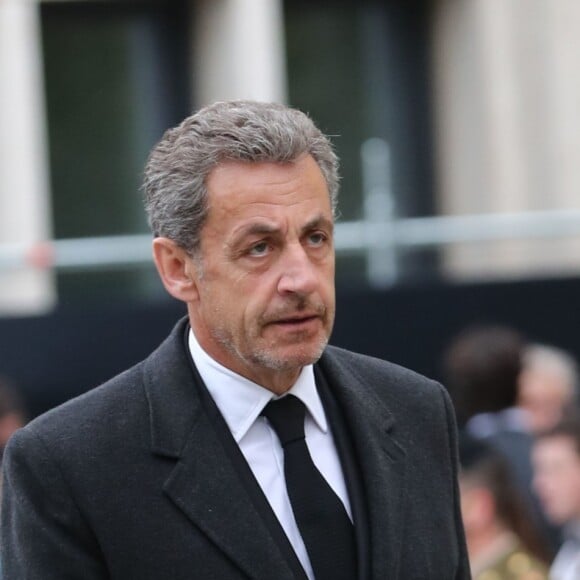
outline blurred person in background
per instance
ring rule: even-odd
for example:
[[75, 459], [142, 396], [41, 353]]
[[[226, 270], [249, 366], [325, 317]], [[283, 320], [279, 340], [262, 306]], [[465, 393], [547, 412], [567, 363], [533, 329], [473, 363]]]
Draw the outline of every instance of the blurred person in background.
[[444, 356], [446, 382], [455, 405], [462, 430], [494, 447], [506, 460], [513, 474], [514, 480], [526, 502], [541, 533], [554, 553], [560, 544], [560, 531], [548, 522], [538, 501], [531, 488], [533, 473], [531, 462], [532, 437], [528, 430], [524, 412], [516, 407], [519, 377], [522, 369], [522, 358], [526, 342], [523, 336], [516, 330], [502, 325], [484, 325], [466, 328], [451, 342]]
[[580, 416], [575, 412], [566, 417], [559, 423], [547, 431], [538, 434], [533, 448], [534, 486], [548, 516], [555, 523], [564, 527], [564, 542], [557, 555], [550, 570], [550, 580], [580, 580]]
[[512, 479], [511, 473], [503, 457], [489, 445], [464, 433], [460, 439], [460, 456], [461, 468], [460, 479], [461, 505], [473, 580], [546, 580], [548, 553], [534, 526], [526, 507]]
[[6, 445], [9, 439], [14, 432], [25, 425], [27, 421], [27, 414], [23, 397], [16, 387], [8, 378], [0, 376], [0, 466], [3, 458]]
[[459, 502], [455, 419], [450, 399], [441, 385], [388, 362], [327, 346], [335, 315], [334, 211], [338, 189], [338, 161], [328, 140], [305, 114], [281, 105], [236, 100], [209, 105], [167, 132], [149, 157], [145, 175], [146, 204], [153, 233], [154, 261], [168, 294], [186, 303], [188, 316], [179, 321], [168, 338], [145, 360], [100, 387], [34, 420], [12, 438], [7, 448], [2, 529], [2, 557], [6, 574], [15, 580], [161, 580], [356, 580], [409, 579], [466, 580], [470, 576]]
[[524, 419], [528, 429], [533, 434], [549, 430], [562, 419], [567, 410], [577, 406], [578, 370], [576, 362], [570, 354], [563, 350], [551, 346], [539, 344], [532, 344], [525, 347], [522, 358], [522, 368], [518, 381], [517, 407], [525, 412]]
[[517, 396], [517, 383], [522, 367], [522, 356], [525, 343], [524, 337], [517, 331], [509, 327], [497, 325], [470, 326], [458, 334], [449, 345], [444, 355], [444, 367], [447, 385], [456, 407], [459, 424], [476, 437], [489, 437], [506, 432], [525, 432], [525, 424], [522, 413], [515, 407]]
[[[8, 441], [14, 432], [24, 426], [27, 421], [27, 413], [24, 399], [19, 391], [8, 378], [0, 376], [0, 475], [1, 475], [4, 451]], [[4, 577], [2, 571], [1, 559], [0, 562], [0, 579]], [[2, 479], [0, 476], [0, 497], [2, 493]]]

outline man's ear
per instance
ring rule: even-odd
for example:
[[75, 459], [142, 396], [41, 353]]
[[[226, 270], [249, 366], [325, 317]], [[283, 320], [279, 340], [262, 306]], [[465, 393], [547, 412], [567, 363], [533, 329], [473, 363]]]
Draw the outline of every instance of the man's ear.
[[196, 300], [198, 296], [197, 279], [195, 263], [185, 250], [168, 238], [158, 237], [153, 240], [153, 259], [163, 284], [168, 293], [175, 298], [186, 302], [190, 302]]

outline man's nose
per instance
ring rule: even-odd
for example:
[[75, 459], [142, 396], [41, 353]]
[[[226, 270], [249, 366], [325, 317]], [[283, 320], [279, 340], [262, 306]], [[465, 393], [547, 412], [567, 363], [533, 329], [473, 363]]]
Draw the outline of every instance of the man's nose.
[[280, 261], [280, 274], [278, 282], [278, 292], [281, 294], [293, 293], [303, 295], [307, 295], [311, 293], [315, 290], [317, 285], [318, 275], [316, 267], [302, 245], [297, 245], [287, 248], [282, 255]]

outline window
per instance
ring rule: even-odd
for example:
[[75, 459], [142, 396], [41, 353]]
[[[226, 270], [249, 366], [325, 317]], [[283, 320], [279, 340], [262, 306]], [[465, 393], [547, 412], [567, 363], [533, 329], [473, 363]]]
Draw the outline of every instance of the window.
[[[358, 2], [296, 1], [285, 2], [286, 32], [290, 101], [292, 105], [308, 112], [325, 133], [335, 136], [333, 140], [341, 160], [342, 183], [339, 207], [344, 221], [363, 218], [364, 165], [361, 156], [365, 142], [374, 138], [382, 139], [388, 146], [390, 162], [390, 177], [384, 185], [391, 192], [397, 217], [432, 214], [434, 204], [429, 76], [429, 9], [416, 2], [378, 2], [370, 0]], [[403, 281], [434, 275], [436, 266], [433, 252], [416, 252], [398, 259], [399, 276]], [[338, 282], [344, 284], [359, 284], [367, 276], [364, 256], [339, 258]]]
[[[42, 8], [42, 26], [52, 188], [54, 235], [55, 239], [148, 232], [139, 191], [142, 171], [147, 154], [166, 128], [179, 122], [189, 112], [188, 16], [186, 2], [85, 2], [43, 3]], [[94, 296], [100, 298], [147, 295], [161, 290], [152, 269], [132, 270], [61, 272], [58, 279], [59, 300], [67, 301]]]

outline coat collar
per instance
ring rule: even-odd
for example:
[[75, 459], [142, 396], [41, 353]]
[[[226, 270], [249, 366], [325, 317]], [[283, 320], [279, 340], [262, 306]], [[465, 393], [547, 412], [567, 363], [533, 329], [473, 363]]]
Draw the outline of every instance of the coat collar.
[[154, 454], [177, 459], [177, 463], [165, 483], [163, 491], [178, 508], [234, 563], [250, 578], [257, 580], [294, 580], [295, 576], [252, 501], [245, 485], [231, 460], [217, 431], [217, 427], [205, 408], [195, 384], [196, 379], [184, 344], [188, 323], [187, 319], [181, 319], [170, 335], [144, 363], [144, 386], [149, 404], [151, 439], [151, 449]]
[[[251, 500], [220, 440], [194, 385], [194, 376], [183, 341], [189, 321], [185, 317], [176, 326], [170, 335], [144, 363], [144, 385], [149, 403], [152, 453], [178, 459], [176, 465], [163, 490], [183, 512], [251, 578], [258, 580], [292, 580], [294, 576]], [[396, 577], [401, 549], [401, 529], [404, 505], [405, 453], [394, 437], [395, 418], [375, 392], [368, 373], [357, 355], [328, 347], [318, 364], [343, 410], [359, 462], [367, 500], [369, 518], [371, 577]]]
[[180, 458], [191, 431], [203, 412], [201, 402], [193, 385], [193, 378], [187, 353], [183, 341], [188, 325], [188, 318], [182, 318], [165, 340], [144, 362], [143, 382], [149, 406], [152, 451], [157, 454], [175, 458]]
[[404, 521], [405, 499], [406, 454], [404, 448], [396, 439], [396, 418], [377, 394], [378, 388], [384, 389], [387, 378], [384, 365], [376, 374], [370, 368], [371, 359], [329, 346], [318, 363], [344, 413], [359, 463], [366, 497], [369, 525], [371, 578], [397, 578], [401, 551], [402, 529]]

